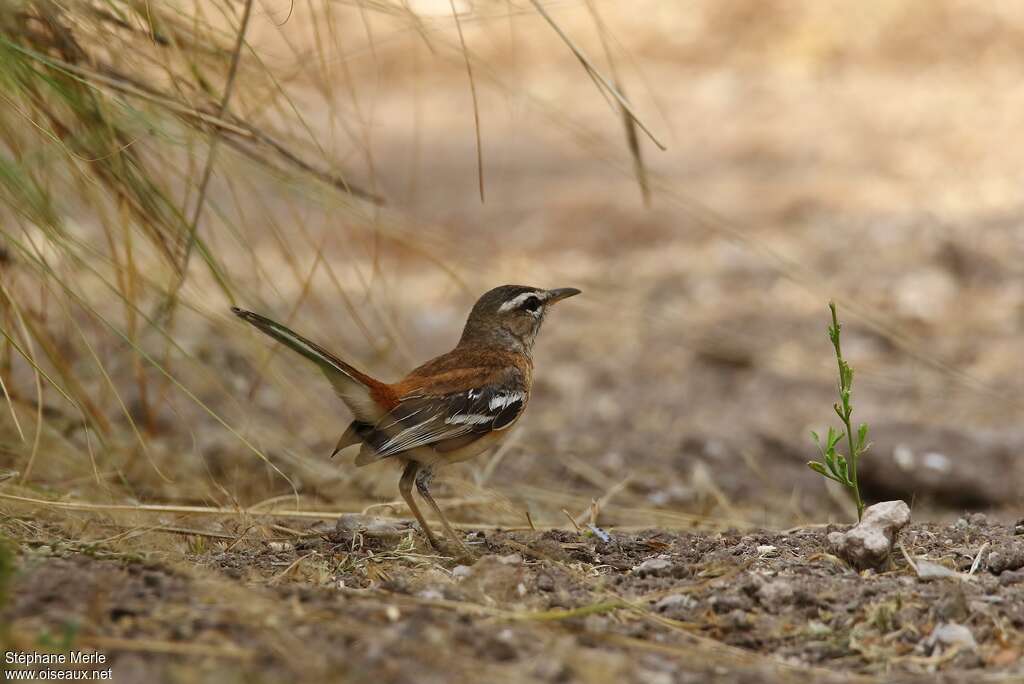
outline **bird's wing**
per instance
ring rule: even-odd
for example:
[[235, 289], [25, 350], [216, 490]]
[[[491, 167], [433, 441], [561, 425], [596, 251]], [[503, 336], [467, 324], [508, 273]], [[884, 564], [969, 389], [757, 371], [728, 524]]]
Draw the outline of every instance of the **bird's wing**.
[[383, 418], [370, 428], [362, 431], [362, 441], [371, 448], [356, 461], [360, 464], [428, 446], [441, 453], [463, 446], [491, 432], [506, 429], [516, 421], [524, 410], [529, 392], [518, 373], [512, 372], [490, 373], [489, 381], [470, 388], [442, 393], [432, 393], [426, 386], [400, 398], [399, 403]]

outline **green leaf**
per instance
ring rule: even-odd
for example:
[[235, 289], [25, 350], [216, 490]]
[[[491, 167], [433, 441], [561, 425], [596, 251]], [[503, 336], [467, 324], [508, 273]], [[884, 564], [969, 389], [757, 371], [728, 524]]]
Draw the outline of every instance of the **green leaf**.
[[846, 458], [840, 454], [837, 454], [837, 466], [838, 464], [837, 474], [844, 483], [850, 483], [848, 463]]
[[828, 479], [838, 482], [841, 484], [844, 484], [834, 476], [829, 473], [821, 463], [814, 461], [809, 461], [807, 464], [812, 470]]
[[867, 449], [865, 446], [869, 429], [867, 424], [863, 423], [859, 425], [856, 450], [859, 454]]
[[830, 431], [830, 435], [829, 448], [834, 450], [835, 446], [845, 437], [845, 432], [837, 431]]

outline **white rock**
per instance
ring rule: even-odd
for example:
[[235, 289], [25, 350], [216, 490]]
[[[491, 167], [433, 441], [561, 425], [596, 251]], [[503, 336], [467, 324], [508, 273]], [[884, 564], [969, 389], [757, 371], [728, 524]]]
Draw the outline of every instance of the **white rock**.
[[928, 645], [933, 648], [937, 645], [950, 646], [958, 645], [973, 650], [977, 649], [977, 644], [970, 629], [963, 625], [953, 622], [939, 624], [933, 631], [928, 640]]
[[637, 565], [632, 568], [633, 572], [641, 576], [663, 574], [672, 567], [671, 561], [664, 558], [657, 557], [648, 559]]
[[890, 501], [876, 504], [867, 508], [861, 521], [845, 533], [833, 532], [828, 535], [828, 540], [835, 553], [849, 562], [858, 569], [879, 568], [885, 563], [890, 554], [898, 532], [910, 522], [910, 509], [903, 501]]
[[917, 575], [919, 579], [924, 580], [951, 578], [960, 578], [961, 574], [942, 565], [926, 560], [919, 559], [914, 562], [917, 568]]
[[831, 627], [824, 623], [818, 620], [812, 620], [807, 623], [806, 631], [810, 636], [821, 637], [831, 634], [833, 631]]
[[660, 599], [654, 606], [655, 611], [659, 612], [663, 612], [672, 608], [687, 609], [691, 608], [696, 605], [696, 601], [692, 596], [685, 594], [673, 594]]

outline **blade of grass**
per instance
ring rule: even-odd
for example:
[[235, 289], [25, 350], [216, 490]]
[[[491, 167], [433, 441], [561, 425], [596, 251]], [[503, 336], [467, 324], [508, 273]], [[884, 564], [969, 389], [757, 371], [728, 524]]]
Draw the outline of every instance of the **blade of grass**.
[[479, 195], [481, 203], [485, 203], [485, 193], [482, 146], [479, 107], [476, 87], [470, 55], [467, 49], [461, 22], [455, 4], [455, 0], [449, 0], [459, 39], [464, 59], [469, 83], [473, 106], [474, 125], [476, 144]]
[[[36, 259], [36, 264], [51, 276], [69, 298], [79, 304], [83, 310], [93, 316], [138, 354], [181, 392], [240, 441], [261, 460], [291, 486], [296, 496], [298, 495], [295, 485], [290, 478], [271, 462], [265, 453], [253, 444], [176, 377], [167, 368], [94, 308], [89, 305], [75, 289], [54, 274], [45, 263]], [[162, 332], [169, 342], [173, 343], [166, 331], [155, 325], [153, 319], [146, 317], [147, 322]], [[34, 259], [36, 255], [26, 252], [24, 246], [14, 242], [22, 254]], [[60, 390], [74, 405], [75, 401], [66, 393]], [[104, 283], [109, 287], [116, 293], [116, 289], [108, 283]], [[0, 329], [0, 333], [10, 337], [4, 330]]]
[[[71, 312], [65, 309], [66, 316], [72, 323], [84, 345], [88, 351], [105, 382], [111, 390], [122, 413], [125, 417], [141, 448], [145, 457], [160, 479], [168, 483], [172, 481], [160, 468], [152, 457], [148, 445], [117, 388], [98, 355], [79, 324]], [[101, 482], [94, 463], [94, 470], [97, 482]]]
[[641, 121], [628, 101], [608, 79], [597, 68], [593, 63], [576, 45], [553, 19], [539, 0], [530, 0], [539, 13], [558, 35], [578, 60], [587, 72], [597, 79], [604, 88], [619, 104], [630, 117], [660, 150], [667, 149]]
[[17, 432], [22, 442], [26, 442], [26, 437], [22, 428], [12, 399], [3, 378], [3, 374], [0, 372], [0, 388], [8, 405], [11, 416]]
[[[189, 234], [180, 270], [181, 275], [172, 288], [170, 298], [171, 308], [185, 279], [191, 254], [196, 242], [198, 223], [202, 213], [220, 139], [219, 131], [215, 128], [211, 132], [207, 158], [199, 185], [198, 196], [189, 225]], [[249, 24], [253, 0], [245, 0], [244, 8], [225, 83], [216, 114], [217, 118], [224, 118], [228, 110], [228, 106], [234, 87], [242, 50]]]
[[[633, 158], [634, 172], [640, 189], [643, 202], [646, 207], [650, 207], [651, 199], [646, 168], [644, 164], [637, 129], [637, 123], [624, 107], [620, 107], [628, 147]], [[608, 30], [593, 0], [584, 0], [594, 20], [613, 82], [625, 99], [627, 96], [614, 59], [608, 39]]]
[[31, 337], [17, 303], [10, 294], [4, 283], [0, 280], [0, 290], [5, 296], [22, 332], [23, 337], [28, 348], [28, 353], [21, 349], [16, 340], [8, 333], [6, 329], [0, 328], [0, 334], [3, 334], [11, 346], [15, 350], [33, 367], [37, 401], [36, 412], [36, 428], [29, 458], [20, 478], [20, 483], [24, 484], [30, 475], [38, 452], [43, 426], [43, 393], [41, 377], [45, 377], [52, 384], [74, 405], [74, 401], [55, 384], [35, 362], [35, 355]]

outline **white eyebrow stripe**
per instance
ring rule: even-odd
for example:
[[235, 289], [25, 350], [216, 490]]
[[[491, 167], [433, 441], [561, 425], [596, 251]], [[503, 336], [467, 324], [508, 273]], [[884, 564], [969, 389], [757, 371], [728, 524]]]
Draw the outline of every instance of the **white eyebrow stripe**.
[[517, 308], [528, 298], [532, 296], [543, 300], [542, 293], [537, 291], [528, 291], [530, 292], [525, 292], [502, 304], [499, 308], [499, 312], [505, 312]]

